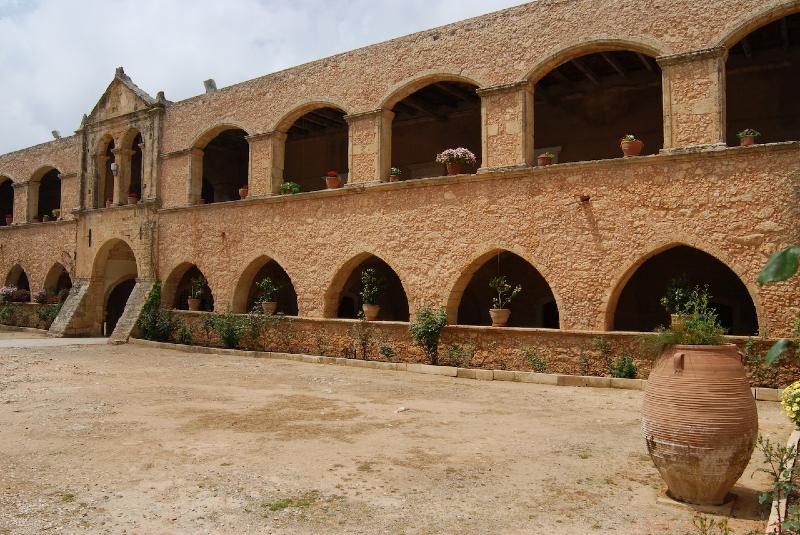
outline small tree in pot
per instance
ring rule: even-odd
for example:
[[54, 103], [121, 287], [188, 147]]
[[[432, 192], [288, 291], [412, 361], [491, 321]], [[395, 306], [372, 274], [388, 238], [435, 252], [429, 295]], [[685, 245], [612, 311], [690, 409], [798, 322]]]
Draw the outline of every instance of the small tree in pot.
[[188, 309], [191, 311], [200, 311], [201, 298], [204, 293], [204, 289], [206, 282], [202, 277], [195, 277], [190, 282], [190, 291], [187, 300]]
[[277, 309], [278, 304], [275, 299], [277, 294], [283, 286], [283, 285], [275, 283], [270, 277], [265, 277], [256, 283], [256, 287], [260, 294], [257, 300], [257, 304], [261, 306], [263, 313], [269, 315], [274, 315]]
[[378, 302], [385, 288], [385, 279], [377, 273], [376, 268], [367, 268], [362, 271], [360, 278], [361, 284], [360, 296], [362, 301], [362, 307], [366, 321], [374, 321], [377, 317], [380, 311], [380, 307]]
[[503, 327], [507, 325], [511, 312], [508, 306], [513, 299], [523, 290], [521, 285], [512, 286], [505, 275], [501, 275], [492, 279], [489, 283], [489, 287], [495, 290], [497, 295], [493, 299], [493, 307], [489, 310], [493, 327]]

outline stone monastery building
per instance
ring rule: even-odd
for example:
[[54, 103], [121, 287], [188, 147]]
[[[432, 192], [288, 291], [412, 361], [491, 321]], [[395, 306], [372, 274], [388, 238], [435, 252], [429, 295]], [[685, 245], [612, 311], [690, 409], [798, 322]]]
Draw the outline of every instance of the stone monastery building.
[[[477, 341], [486, 336], [509, 348], [525, 338], [566, 345], [601, 332], [630, 336], [668, 322], [659, 301], [669, 280], [679, 275], [709, 286], [714, 305], [731, 335], [787, 336], [800, 309], [800, 278], [762, 287], [755, 281], [770, 254], [800, 240], [800, 0], [627, 2], [587, 0], [543, 0], [330, 57], [217, 90], [209, 80], [205, 93], [177, 102], [143, 92], [121, 68], [74, 135], [0, 156], [0, 234], [0, 274], [7, 284], [35, 291], [72, 289], [50, 332], [55, 335], [108, 334], [126, 340], [153, 281], [163, 281], [162, 306], [185, 311], [192, 278], [205, 277], [202, 310], [245, 312], [253, 305], [255, 281], [267, 275], [284, 283], [277, 310], [310, 329], [346, 329], [360, 308], [358, 275], [365, 266], [376, 267], [389, 281], [377, 327], [396, 337], [407, 330], [406, 323], [422, 305], [446, 306], [451, 331]], [[489, 329], [490, 281], [498, 273], [523, 286], [507, 329]], [[435, 154], [452, 147], [469, 147], [479, 161], [463, 175], [447, 176]], [[622, 158], [620, 137], [633, 133], [645, 143], [642, 156]], [[762, 132], [755, 146], [740, 146], [736, 134], [747, 127]], [[336, 169], [346, 185], [326, 190], [323, 175]], [[555, 165], [536, 167], [538, 154], [554, 152]], [[300, 194], [280, 194], [284, 180], [301, 185]], [[400, 168], [402, 181], [388, 181], [390, 167]]]

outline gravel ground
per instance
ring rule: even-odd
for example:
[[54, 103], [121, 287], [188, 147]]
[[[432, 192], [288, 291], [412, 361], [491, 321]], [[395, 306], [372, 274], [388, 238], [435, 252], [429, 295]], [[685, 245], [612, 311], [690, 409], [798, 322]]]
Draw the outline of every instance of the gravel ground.
[[[478, 381], [394, 372], [150, 349], [138, 346], [73, 345], [47, 348], [33, 344], [27, 348], [0, 348], [0, 533], [258, 534], [552, 534], [556, 533], [683, 534], [690, 526], [693, 511], [655, 503], [663, 486], [645, 451], [640, 432], [641, 392]], [[765, 489], [765, 478], [753, 472], [761, 462], [758, 454], [734, 490], [739, 496], [732, 524], [739, 533], [765, 526], [755, 493]], [[776, 403], [759, 402], [760, 427], [763, 434], [785, 442], [791, 429]], [[24, 337], [2, 333], [0, 339]]]

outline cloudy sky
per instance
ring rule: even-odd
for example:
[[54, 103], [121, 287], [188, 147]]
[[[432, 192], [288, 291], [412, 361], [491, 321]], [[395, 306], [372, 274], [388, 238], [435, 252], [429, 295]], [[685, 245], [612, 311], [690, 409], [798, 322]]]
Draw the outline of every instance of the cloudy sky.
[[170, 100], [179, 100], [203, 92], [202, 80], [213, 77], [219, 88], [311, 60], [522, 3], [523, 0], [99, 0], [0, 0], [0, 110], [3, 119], [0, 128], [0, 154], [49, 140], [53, 129], [69, 136], [78, 127], [83, 114], [89, 112], [112, 78], [115, 67], [121, 64], [136, 83], [152, 95], [162, 89]]

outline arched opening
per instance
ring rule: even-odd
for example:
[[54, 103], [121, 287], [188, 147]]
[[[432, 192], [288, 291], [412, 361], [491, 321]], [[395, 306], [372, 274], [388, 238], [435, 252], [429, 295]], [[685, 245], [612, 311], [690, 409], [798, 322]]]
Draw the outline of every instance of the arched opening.
[[[109, 336], [113, 333], [114, 328], [126, 305], [130, 291], [126, 295], [122, 290], [114, 291], [121, 284], [129, 281], [130, 289], [134, 288], [138, 273], [138, 269], [136, 257], [130, 245], [121, 239], [112, 239], [103, 243], [96, 254], [92, 270], [92, 277], [87, 296], [88, 301], [87, 316], [84, 320], [86, 332], [96, 335]], [[120, 303], [122, 294], [126, 298]], [[94, 316], [88, 313], [95, 312]]]
[[19, 290], [24, 290], [30, 292], [30, 286], [28, 277], [24, 269], [18, 264], [13, 266], [6, 277], [5, 286], [10, 287], [15, 287]]
[[105, 335], [110, 335], [114, 330], [125, 309], [129, 297], [136, 283], [135, 279], [128, 279], [116, 284], [110, 292], [106, 301]]
[[6, 177], [0, 177], [0, 226], [10, 225], [13, 220], [14, 196], [13, 184], [12, 180]]
[[117, 169], [116, 164], [116, 160], [114, 151], [115, 147], [114, 140], [110, 138], [104, 138], [100, 145], [105, 147], [98, 153], [98, 178], [96, 202], [96, 208], [108, 207], [113, 203], [115, 175]]
[[143, 160], [142, 149], [142, 143], [143, 141], [141, 133], [137, 133], [132, 142], [130, 149], [131, 149], [130, 168], [130, 182], [128, 190], [128, 193], [135, 193], [137, 199], [142, 199], [142, 164]]
[[711, 297], [710, 302], [717, 312], [722, 326], [732, 335], [756, 335], [758, 330], [757, 314], [754, 303], [745, 285], [729, 267], [709, 254], [695, 248], [683, 245], [678, 245], [650, 257], [638, 267], [619, 294], [614, 311], [613, 330], [648, 332], [653, 331], [657, 326], [669, 326], [669, 315], [660, 302], [672, 280], [682, 278], [688, 287], [707, 285]]
[[519, 256], [508, 251], [501, 251], [480, 258], [462, 275], [461, 284], [468, 280], [458, 301], [457, 323], [464, 325], [492, 325], [489, 313], [496, 292], [489, 285], [493, 278], [504, 275], [512, 286], [521, 285], [522, 290], [508, 307], [511, 311], [509, 326], [518, 327], [559, 328], [559, 312], [553, 292], [543, 276], [528, 262]]
[[399, 168], [404, 179], [411, 179], [446, 175], [445, 166], [435, 161], [437, 154], [449, 148], [465, 147], [477, 156], [477, 165], [466, 170], [471, 174], [481, 165], [481, 102], [475, 91], [477, 86], [465, 82], [447, 81], [438, 81], [425, 86], [402, 99], [393, 106], [394, 117], [392, 121], [391, 166]]
[[245, 270], [241, 277], [234, 294], [232, 308], [235, 313], [244, 313], [257, 309], [262, 296], [257, 286], [259, 281], [268, 278], [279, 288], [274, 298], [277, 303], [277, 313], [289, 316], [296, 316], [298, 312], [297, 295], [291, 280], [287, 273], [279, 263], [273, 259], [263, 256], [252, 262]]
[[324, 107], [315, 109], [303, 115], [294, 122], [287, 132], [285, 148], [283, 180], [299, 183], [302, 191], [315, 191], [326, 188], [324, 177], [327, 172], [332, 170], [338, 172], [344, 183], [348, 177], [348, 126], [344, 118], [345, 114], [342, 110], [331, 107]]
[[54, 210], [60, 210], [61, 206], [61, 185], [60, 172], [56, 169], [51, 169], [38, 179], [38, 195], [36, 198], [37, 210], [35, 211], [37, 220], [43, 221], [46, 219], [55, 219], [58, 212], [54, 213]]
[[800, 12], [776, 20], [752, 32], [730, 48], [726, 66], [726, 99], [727, 121], [726, 139], [730, 145], [738, 144], [737, 133], [752, 128], [762, 134], [755, 139], [761, 143], [800, 140], [800, 99], [796, 98], [800, 83]]
[[249, 144], [246, 138], [247, 134], [243, 129], [231, 128], [218, 133], [203, 149], [203, 155], [201, 197], [206, 203], [222, 202], [235, 200], [240, 198], [239, 189], [248, 186], [249, 151]]
[[45, 279], [44, 290], [46, 291], [49, 301], [58, 302], [64, 302], [72, 285], [71, 277], [65, 267], [61, 263], [56, 263], [50, 269]]
[[380, 309], [377, 319], [387, 321], [409, 321], [409, 309], [407, 297], [401, 281], [396, 272], [384, 261], [377, 256], [366, 254], [358, 256], [343, 266], [332, 284], [329, 301], [326, 312], [327, 317], [350, 318], [357, 318], [362, 310], [363, 301], [360, 294], [362, 289], [361, 277], [365, 270], [371, 268], [382, 283], [378, 301]]
[[214, 301], [213, 294], [204, 275], [196, 265], [187, 263], [183, 263], [173, 270], [167, 279], [164, 286], [164, 304], [176, 310], [189, 310], [188, 299], [192, 296], [193, 280], [200, 289], [200, 311], [214, 311]]
[[653, 58], [637, 51], [610, 50], [576, 57], [562, 63], [537, 81], [534, 92], [534, 130], [535, 156], [552, 151], [556, 163], [596, 160], [621, 157], [620, 141], [623, 136], [633, 134], [645, 144], [641, 154], [656, 154], [663, 146], [663, 127], [661, 87], [662, 83], [661, 70]]

